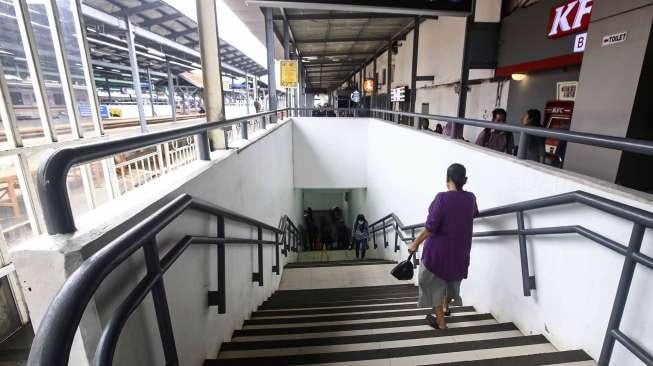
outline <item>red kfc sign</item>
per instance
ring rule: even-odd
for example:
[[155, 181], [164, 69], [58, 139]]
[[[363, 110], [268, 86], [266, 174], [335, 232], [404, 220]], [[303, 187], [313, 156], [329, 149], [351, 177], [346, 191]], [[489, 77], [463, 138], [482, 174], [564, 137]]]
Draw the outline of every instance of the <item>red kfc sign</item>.
[[551, 9], [551, 12], [548, 29], [548, 38], [556, 38], [587, 29], [589, 25], [593, 2], [593, 0], [574, 0], [566, 2], [565, 4]]

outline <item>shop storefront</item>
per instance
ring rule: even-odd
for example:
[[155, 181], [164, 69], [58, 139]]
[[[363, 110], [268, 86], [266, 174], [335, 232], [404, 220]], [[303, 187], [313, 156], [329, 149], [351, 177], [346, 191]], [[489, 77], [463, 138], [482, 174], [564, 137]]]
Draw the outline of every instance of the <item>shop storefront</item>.
[[[583, 57], [588, 25], [590, 20], [593, 4], [592, 0], [575, 0], [571, 1], [549, 0], [541, 0], [525, 8], [518, 8], [502, 20], [496, 77], [508, 77], [510, 84], [507, 103], [508, 121], [518, 123], [525, 112], [530, 109], [536, 109], [542, 112], [544, 127], [569, 129], [572, 117]], [[548, 155], [547, 162], [555, 166], [564, 166], [564, 143], [560, 144], [555, 141], [548, 141], [546, 145]]]

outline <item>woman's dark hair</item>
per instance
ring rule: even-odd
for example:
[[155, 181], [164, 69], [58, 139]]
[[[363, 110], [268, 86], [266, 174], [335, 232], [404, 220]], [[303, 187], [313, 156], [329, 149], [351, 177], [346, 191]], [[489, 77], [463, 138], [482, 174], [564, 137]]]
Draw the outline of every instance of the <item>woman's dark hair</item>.
[[497, 108], [492, 111], [493, 120], [496, 119], [497, 115], [502, 115], [505, 117], [507, 117], [507, 113], [505, 109], [501, 108]]
[[356, 221], [359, 222], [357, 221], [364, 220], [362, 221], [367, 222], [367, 220], [366, 220], [364, 215], [363, 214], [359, 214], [357, 217]]
[[541, 127], [541, 113], [539, 110], [535, 109], [529, 109], [526, 113], [528, 117], [529, 122], [529, 126], [537, 127]]
[[449, 166], [447, 170], [447, 181], [453, 182], [457, 190], [462, 190], [463, 186], [467, 183], [466, 168], [460, 164], [456, 163]]

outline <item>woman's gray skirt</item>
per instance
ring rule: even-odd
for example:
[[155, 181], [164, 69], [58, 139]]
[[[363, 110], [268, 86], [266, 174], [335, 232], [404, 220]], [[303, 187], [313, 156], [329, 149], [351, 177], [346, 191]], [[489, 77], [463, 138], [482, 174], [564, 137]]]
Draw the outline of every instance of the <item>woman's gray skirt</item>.
[[446, 294], [449, 305], [462, 306], [462, 300], [460, 296], [460, 287], [461, 281], [445, 281], [432, 273], [422, 264], [419, 267], [418, 281], [419, 289], [419, 294], [418, 307], [423, 308], [433, 308], [442, 305]]

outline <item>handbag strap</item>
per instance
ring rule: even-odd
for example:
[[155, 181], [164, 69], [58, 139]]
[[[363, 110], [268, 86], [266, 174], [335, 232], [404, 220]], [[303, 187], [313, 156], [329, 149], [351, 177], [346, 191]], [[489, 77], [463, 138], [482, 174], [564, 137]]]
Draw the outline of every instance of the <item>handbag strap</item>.
[[407, 261], [410, 261], [415, 254], [415, 252], [409, 252], [409, 258], [408, 256]]

